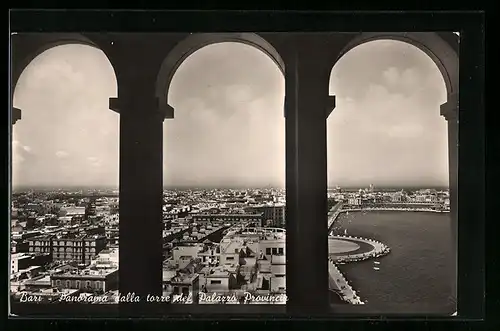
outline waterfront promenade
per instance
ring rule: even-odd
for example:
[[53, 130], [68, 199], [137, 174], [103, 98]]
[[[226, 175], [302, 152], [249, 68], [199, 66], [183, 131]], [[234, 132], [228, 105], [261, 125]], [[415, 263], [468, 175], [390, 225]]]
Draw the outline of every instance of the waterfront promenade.
[[365, 304], [358, 295], [357, 295], [355, 291], [348, 282], [332, 260], [330, 260], [328, 265], [329, 269], [329, 283], [330, 289], [336, 293], [340, 296], [342, 300], [350, 304], [356, 304], [354, 305]]
[[[440, 210], [429, 208], [420, 208], [410, 207], [406, 208], [402, 207], [365, 207], [361, 208], [343, 208], [337, 212], [339, 213], [339, 214], [343, 212], [353, 212], [374, 211], [395, 211], [422, 212], [426, 212], [445, 213], [450, 211], [448, 210]], [[338, 215], [335, 216], [338, 217]]]
[[333, 224], [343, 210], [342, 211], [343, 204], [344, 203], [340, 202], [338, 203], [332, 207], [328, 213], [328, 231], [330, 232]]
[[[329, 288], [339, 296], [344, 301], [350, 304], [363, 304], [363, 302], [335, 264], [342, 264], [350, 262], [357, 262], [386, 255], [390, 252], [390, 248], [383, 243], [370, 239], [358, 237], [346, 236], [329, 236], [329, 244], [332, 244], [336, 249], [329, 248]], [[355, 247], [353, 251], [351, 247]]]
[[331, 228], [338, 217], [343, 211], [343, 203], [339, 203], [331, 208], [328, 214], [329, 246], [332, 245], [329, 249], [329, 289], [334, 292], [345, 302], [350, 304], [359, 305], [364, 303], [337, 267], [337, 263], [343, 264], [344, 263], [361, 261], [372, 258], [376, 258], [388, 254], [391, 248], [380, 242], [367, 238], [348, 236], [336, 236], [332, 235]]

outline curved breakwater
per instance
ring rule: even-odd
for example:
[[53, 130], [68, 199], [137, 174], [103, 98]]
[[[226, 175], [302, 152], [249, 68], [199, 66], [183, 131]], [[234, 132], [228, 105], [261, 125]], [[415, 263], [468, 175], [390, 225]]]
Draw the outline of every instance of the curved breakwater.
[[351, 241], [357, 243], [364, 243], [366, 248], [368, 245], [372, 249], [363, 249], [357, 250], [351, 253], [342, 254], [338, 255], [330, 254], [329, 258], [336, 263], [342, 264], [348, 262], [357, 262], [362, 261], [373, 258], [377, 258], [385, 255], [390, 253], [390, 247], [378, 241], [372, 239], [353, 236], [329, 236], [329, 239], [335, 239], [340, 240]]

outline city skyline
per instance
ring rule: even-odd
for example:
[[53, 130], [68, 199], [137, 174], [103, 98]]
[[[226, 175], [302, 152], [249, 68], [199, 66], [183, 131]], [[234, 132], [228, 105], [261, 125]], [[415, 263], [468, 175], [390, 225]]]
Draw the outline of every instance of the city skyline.
[[[329, 92], [337, 96], [337, 106], [328, 121], [328, 170], [329, 186], [362, 187], [371, 184], [382, 187], [427, 186], [439, 187], [448, 185], [448, 167], [446, 122], [439, 114], [439, 104], [446, 102], [444, 82], [435, 64], [425, 54], [414, 47], [400, 42], [378, 41], [362, 45], [349, 52], [334, 66]], [[275, 64], [261, 52], [249, 46], [231, 43], [206, 46], [185, 60], [175, 75], [170, 89], [169, 102], [176, 111], [174, 120], [166, 120], [164, 127], [164, 187], [285, 187], [285, 139], [283, 109], [284, 79]], [[108, 98], [116, 95], [116, 80], [111, 66], [101, 51], [86, 46], [68, 45], [49, 50], [34, 60], [21, 76], [14, 95], [14, 106], [23, 109], [23, 118], [13, 127], [13, 187], [34, 186], [105, 186], [118, 187], [118, 169], [119, 115], [107, 109]], [[51, 130], [39, 123], [50, 123]]]
[[[82, 190], [99, 191], [119, 191], [119, 186], [90, 186], [78, 185], [76, 186], [21, 186], [13, 187], [13, 193], [22, 193], [28, 191], [61, 191], [74, 192]], [[188, 186], [164, 186], [163, 191], [169, 191], [208, 190], [285, 190], [285, 187], [266, 187], [250, 186], [246, 187], [230, 186], [223, 187], [219, 186], [192, 187]], [[406, 186], [401, 185], [397, 186], [378, 186], [374, 187], [374, 191], [395, 190], [419, 190], [424, 189], [449, 190], [449, 186]], [[346, 186], [330, 185], [327, 187], [327, 191], [331, 191], [339, 188], [343, 190], [350, 190], [369, 189], [369, 184], [365, 185], [353, 186]]]

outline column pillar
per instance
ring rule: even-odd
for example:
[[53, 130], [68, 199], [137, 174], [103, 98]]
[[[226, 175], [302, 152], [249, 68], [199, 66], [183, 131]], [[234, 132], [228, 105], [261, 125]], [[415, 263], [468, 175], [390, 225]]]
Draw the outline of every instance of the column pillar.
[[453, 94], [448, 96], [448, 101], [441, 106], [441, 115], [446, 119], [448, 128], [448, 146], [449, 168], [449, 182], [450, 204], [451, 231], [452, 237], [452, 246], [453, 266], [451, 295], [451, 299], [453, 302], [457, 302], [457, 287], [458, 265], [458, 180], [458, 113], [459, 109], [458, 98], [458, 94]]
[[120, 312], [126, 315], [138, 314], [147, 309], [146, 295], [162, 295], [162, 212], [163, 190], [163, 158], [162, 154], [163, 134], [163, 121], [165, 117], [158, 111], [158, 101], [154, 94], [154, 90], [146, 81], [142, 81], [140, 75], [130, 75], [130, 79], [119, 79], [119, 98], [110, 98], [110, 109], [120, 113], [120, 147], [119, 189], [120, 199], [119, 203], [120, 219], [119, 229], [120, 237], [120, 252], [119, 287], [120, 293], [124, 296], [131, 292], [141, 297], [141, 304], [134, 303], [130, 304], [120, 302]]
[[324, 64], [321, 52], [322, 48], [304, 36], [290, 42], [289, 48], [283, 55], [286, 68], [285, 78], [286, 82], [285, 112], [286, 120], [286, 161], [287, 165], [286, 178], [287, 275], [287, 293], [288, 299], [287, 308], [288, 312], [306, 315], [327, 313], [329, 305], [328, 282], [327, 203], [327, 189], [326, 118], [332, 105], [328, 93], [328, 85], [330, 70]]

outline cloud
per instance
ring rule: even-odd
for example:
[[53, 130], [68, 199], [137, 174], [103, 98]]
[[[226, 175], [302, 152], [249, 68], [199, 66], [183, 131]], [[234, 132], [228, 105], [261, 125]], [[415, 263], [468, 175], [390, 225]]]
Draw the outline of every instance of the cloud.
[[390, 67], [384, 71], [382, 75], [386, 82], [390, 84], [390, 85], [394, 85], [398, 83], [400, 76], [398, 69], [394, 67]]
[[[252, 185], [267, 183], [283, 184], [285, 176], [285, 124], [283, 113], [284, 79], [273, 62], [260, 51], [247, 45], [219, 44], [198, 50], [184, 62], [174, 76], [169, 93], [169, 104], [175, 108], [175, 120], [164, 121], [164, 177], [167, 184], [230, 185], [232, 181]], [[407, 44], [390, 41], [383, 43], [367, 43], [352, 50], [336, 64], [330, 89], [338, 98], [337, 106], [328, 123], [328, 152], [333, 155], [328, 167], [332, 181], [351, 183], [358, 178], [382, 177], [398, 181], [425, 175], [438, 178], [446, 171], [446, 127], [439, 115], [439, 95], [445, 87], [436, 66], [426, 54]], [[101, 51], [88, 47], [69, 45], [54, 48], [32, 62], [21, 77], [15, 91], [14, 104], [23, 110], [23, 119], [13, 128], [18, 139], [13, 141], [13, 162], [22, 163], [15, 177], [21, 184], [80, 185], [118, 184], [119, 140], [119, 116], [108, 110], [108, 97], [116, 95], [116, 80], [109, 62]], [[397, 171], [388, 169], [386, 163], [398, 161], [406, 148], [416, 157], [397, 166]], [[415, 165], [414, 159], [426, 159], [429, 166]]]
[[60, 150], [55, 153], [56, 157], [61, 159], [64, 158], [68, 157], [69, 155], [69, 153], [65, 151], [61, 150]]
[[413, 67], [405, 68], [397, 68], [392, 66], [383, 71], [382, 75], [384, 84], [388, 88], [392, 90], [397, 90], [409, 95], [413, 94], [420, 90], [425, 86], [422, 83], [421, 74], [417, 68]]
[[[95, 48], [81, 45], [65, 45], [51, 48], [34, 59], [23, 72], [15, 88], [13, 104], [17, 107], [23, 109], [23, 117], [13, 128], [13, 135], [17, 142], [13, 142], [13, 162], [18, 162], [13, 177], [13, 185], [46, 185], [55, 187], [73, 185], [116, 185], [118, 180], [119, 144], [119, 115], [107, 109], [109, 97], [116, 96], [117, 85], [113, 69], [103, 52]], [[104, 156], [103, 160], [90, 163], [85, 158], [90, 155]], [[17, 159], [15, 153], [26, 160], [21, 165]], [[102, 168], [94, 168], [102, 164]], [[28, 145], [27, 149], [21, 146]]]
[[424, 129], [422, 125], [418, 124], [407, 124], [405, 125], [397, 125], [390, 127], [388, 131], [387, 130], [387, 135], [392, 138], [417, 138], [423, 135], [424, 133]]
[[235, 84], [225, 87], [225, 96], [228, 101], [229, 104], [235, 104], [247, 102], [253, 97], [252, 93], [252, 89], [247, 85], [241, 84]]
[[30, 146], [22, 144], [21, 142], [17, 140], [13, 140], [12, 143], [12, 150], [13, 154], [19, 155], [23, 155], [27, 156], [29, 154], [34, 154], [32, 153], [32, 149]]
[[413, 51], [403, 44], [396, 43], [384, 50], [372, 51], [370, 43], [361, 46], [366, 46], [366, 52], [360, 52], [352, 58], [350, 53], [341, 59], [332, 72], [331, 83], [336, 83], [337, 107], [328, 120], [328, 179], [330, 185], [363, 185], [370, 182], [382, 185], [426, 185], [430, 183], [446, 186], [448, 180], [447, 139], [446, 123], [439, 115], [439, 106], [443, 101], [442, 95], [445, 90], [445, 86], [437, 65], [424, 53], [417, 49]]
[[89, 162], [91, 166], [96, 167], [100, 167], [102, 164], [102, 160], [96, 157], [91, 156], [93, 157], [87, 157], [87, 161]]

